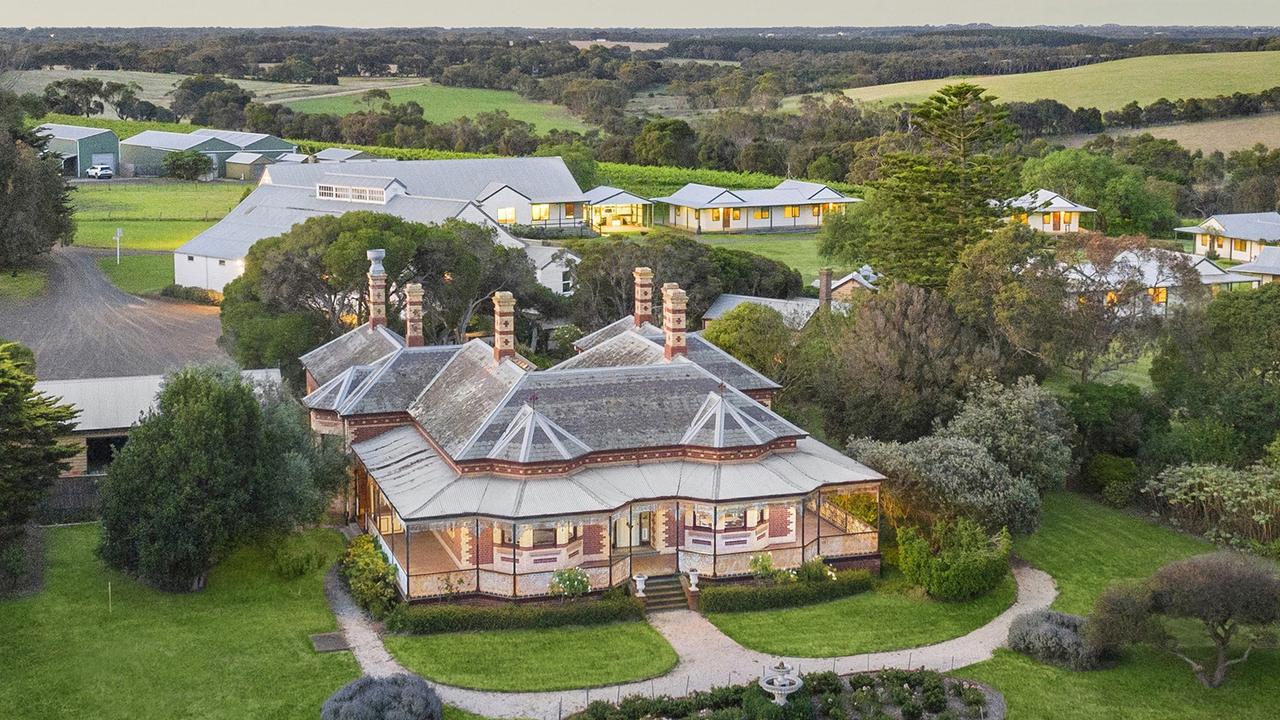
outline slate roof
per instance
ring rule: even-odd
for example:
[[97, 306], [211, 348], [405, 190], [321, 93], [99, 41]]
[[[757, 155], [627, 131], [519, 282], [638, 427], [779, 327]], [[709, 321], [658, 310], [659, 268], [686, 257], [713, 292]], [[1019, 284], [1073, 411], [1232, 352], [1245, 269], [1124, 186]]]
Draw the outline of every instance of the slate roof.
[[[665, 362], [663, 348], [665, 340], [662, 329], [647, 323], [639, 328], [635, 328], [633, 319], [627, 316], [578, 340], [575, 345], [581, 352], [557, 365], [552, 369], [569, 369], [619, 367], [631, 364], [651, 364]], [[687, 358], [740, 391], [775, 390], [781, 386], [727, 353], [697, 333], [686, 333]], [[653, 345], [652, 349], [644, 348], [637, 340], [644, 340]]]
[[[357, 161], [343, 164], [343, 175], [389, 176], [399, 180], [410, 195], [468, 201], [479, 199], [492, 185], [508, 186], [536, 202], [585, 202], [585, 196], [560, 157], [510, 157], [506, 158], [489, 158], [379, 162]], [[313, 164], [290, 164], [271, 168], [268, 183], [312, 188], [321, 176], [332, 171], [329, 167]]]
[[354, 366], [368, 365], [403, 347], [404, 339], [398, 334], [382, 325], [375, 326], [365, 323], [301, 356], [299, 360], [318, 385], [322, 386]]
[[1069, 200], [1061, 195], [1052, 191], [1044, 189], [1039, 189], [1016, 198], [1008, 199], [1005, 204], [1009, 207], [1029, 212], [1059, 211], [1089, 213], [1096, 212], [1094, 209]]
[[[1262, 212], [1256, 213], [1222, 214], [1212, 216], [1200, 225], [1176, 228], [1176, 232], [1200, 234], [1221, 235], [1229, 238], [1267, 242], [1280, 242], [1280, 212]], [[1210, 223], [1215, 223], [1221, 226], [1221, 232]]]
[[647, 337], [663, 337], [663, 332], [661, 328], [647, 322], [639, 328], [635, 328], [633, 316], [626, 316], [584, 336], [574, 342], [574, 347], [580, 351], [585, 351], [628, 330], [634, 329], [641, 334]]
[[718, 296], [703, 315], [704, 320], [717, 320], [744, 303], [759, 305], [773, 309], [781, 315], [786, 326], [793, 330], [801, 330], [819, 307], [819, 301], [815, 298], [803, 298], [781, 299], [724, 293]]
[[411, 405], [408, 411], [445, 452], [454, 457], [462, 450], [527, 371], [516, 363], [508, 360], [495, 361], [492, 348], [482, 341], [472, 340], [461, 347]]
[[847, 196], [825, 185], [802, 181], [784, 180], [772, 189], [730, 189], [691, 182], [668, 196], [654, 198], [654, 202], [662, 202], [675, 205], [700, 209], [722, 207], [755, 207], [834, 203], [840, 204], [860, 202], [857, 198]]
[[1262, 248], [1258, 256], [1253, 261], [1234, 266], [1229, 270], [1234, 273], [1280, 276], [1280, 246], [1268, 246]]
[[883, 475], [811, 438], [798, 439], [795, 451], [776, 453], [745, 463], [711, 463], [680, 459], [653, 463], [587, 466], [570, 475], [513, 479], [489, 474], [458, 475], [414, 427], [401, 427], [356, 444], [351, 447], [404, 521], [474, 516], [522, 519], [609, 512], [633, 501], [674, 497], [717, 503], [800, 496], [823, 486], [883, 480]]
[[303, 399], [303, 404], [310, 409], [335, 411], [344, 416], [407, 411], [417, 397], [462, 346], [456, 345], [403, 347], [368, 364], [353, 366], [319, 387]]
[[69, 140], [79, 140], [103, 134], [114, 134], [112, 130], [53, 123], [45, 123], [36, 128], [36, 132], [53, 138]]

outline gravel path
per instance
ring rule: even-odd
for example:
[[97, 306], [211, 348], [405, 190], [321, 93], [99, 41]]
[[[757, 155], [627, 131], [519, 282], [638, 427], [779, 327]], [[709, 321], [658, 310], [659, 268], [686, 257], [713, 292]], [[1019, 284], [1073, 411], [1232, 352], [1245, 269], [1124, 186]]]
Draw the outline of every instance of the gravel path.
[[220, 334], [219, 310], [215, 307], [141, 298], [118, 290], [101, 271], [96, 260], [108, 252], [71, 247], [55, 249], [49, 256], [50, 275], [46, 294], [26, 300], [0, 300], [0, 336], [30, 346], [36, 355], [38, 377], [43, 380], [159, 374], [196, 362], [228, 361], [227, 355], [215, 344]]
[[376, 677], [407, 673], [406, 669], [397, 662], [384, 646], [373, 622], [356, 604], [339, 578], [336, 564], [327, 574], [324, 581], [325, 594], [351, 650], [364, 674]]
[[[528, 718], [534, 720], [553, 720], [582, 709], [593, 700], [613, 700], [631, 695], [684, 695], [692, 691], [749, 681], [759, 677], [765, 665], [776, 663], [780, 658], [743, 648], [695, 611], [682, 610], [652, 614], [648, 622], [667, 639], [679, 656], [679, 663], [670, 673], [652, 680], [580, 691], [513, 693], [470, 690], [434, 683], [445, 703], [491, 718]], [[995, 649], [1004, 645], [1010, 623], [1020, 614], [1049, 606], [1058, 593], [1050, 575], [1021, 563], [1012, 569], [1019, 589], [1015, 603], [986, 625], [966, 635], [934, 645], [910, 649], [831, 658], [786, 658], [800, 672], [831, 670], [844, 674], [888, 667], [919, 668], [947, 671], [990, 659]], [[406, 671], [384, 649], [371, 622], [347, 598], [345, 611], [333, 606], [347, 637], [356, 650], [356, 657], [367, 674], [387, 674]], [[337, 590], [346, 595], [339, 582]]]

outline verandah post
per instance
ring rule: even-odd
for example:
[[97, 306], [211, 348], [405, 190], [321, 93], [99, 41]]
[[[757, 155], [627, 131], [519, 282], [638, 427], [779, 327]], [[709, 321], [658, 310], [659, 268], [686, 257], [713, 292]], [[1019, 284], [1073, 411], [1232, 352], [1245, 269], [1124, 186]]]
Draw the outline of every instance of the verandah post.
[[412, 572], [411, 557], [410, 553], [411, 549], [411, 536], [410, 527], [407, 523], [403, 523], [403, 517], [401, 520], [404, 531], [405, 551], [406, 600], [412, 599]]
[[475, 588], [476, 593], [480, 593], [480, 589], [479, 546], [480, 539], [479, 530], [479, 521], [478, 517], [474, 519], [474, 530], [472, 540], [472, 548], [474, 560], [475, 576], [476, 583]]
[[519, 545], [518, 528], [517, 523], [513, 521], [512, 524], [512, 594], [513, 599], [518, 597], [517, 576], [517, 557], [516, 553]]
[[719, 577], [718, 572], [718, 506], [713, 505], [713, 514], [711, 532], [711, 536], [713, 552], [713, 567], [712, 577]]

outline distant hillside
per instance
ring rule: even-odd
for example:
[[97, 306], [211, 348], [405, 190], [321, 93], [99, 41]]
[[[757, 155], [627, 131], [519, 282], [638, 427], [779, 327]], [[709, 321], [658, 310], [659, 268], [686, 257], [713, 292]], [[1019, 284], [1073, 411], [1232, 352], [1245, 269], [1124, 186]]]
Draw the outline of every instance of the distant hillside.
[[[1006, 75], [959, 77], [852, 88], [843, 92], [850, 97], [867, 102], [885, 103], [918, 101], [945, 85], [960, 81], [974, 82], [987, 88], [1000, 99], [1008, 101], [1029, 101], [1044, 98], [1054, 99], [1071, 107], [1096, 107], [1104, 111], [1117, 109], [1134, 100], [1144, 105], [1161, 98], [1208, 97], [1236, 92], [1256, 92], [1280, 85], [1280, 51], [1162, 55], [1132, 58], [1051, 71]], [[784, 107], [795, 107], [799, 101], [797, 96], [784, 100]]]

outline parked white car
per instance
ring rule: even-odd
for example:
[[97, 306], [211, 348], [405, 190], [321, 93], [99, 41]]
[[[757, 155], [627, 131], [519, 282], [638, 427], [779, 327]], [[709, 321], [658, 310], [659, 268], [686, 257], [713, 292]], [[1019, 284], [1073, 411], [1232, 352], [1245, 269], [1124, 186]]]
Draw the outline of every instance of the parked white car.
[[90, 178], [101, 179], [110, 179], [115, 175], [110, 165], [93, 165], [86, 171], [86, 176]]

